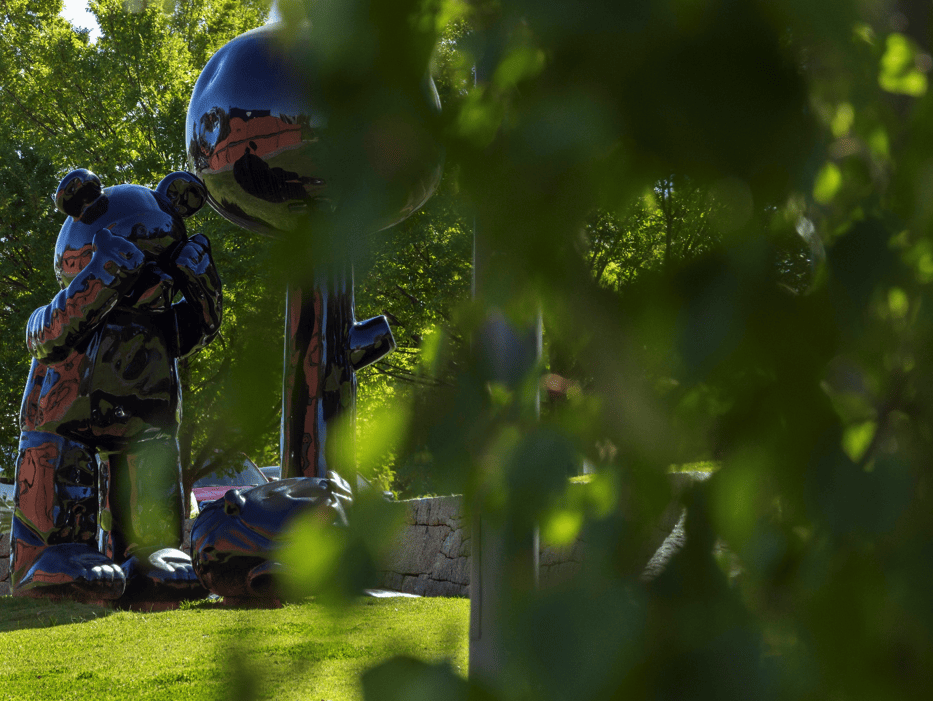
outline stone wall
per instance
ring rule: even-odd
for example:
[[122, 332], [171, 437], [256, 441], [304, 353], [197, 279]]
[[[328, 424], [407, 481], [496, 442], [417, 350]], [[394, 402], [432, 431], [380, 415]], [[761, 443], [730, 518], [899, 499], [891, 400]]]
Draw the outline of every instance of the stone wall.
[[399, 508], [404, 508], [406, 525], [397, 536], [394, 549], [386, 561], [382, 585], [388, 589], [426, 596], [445, 596], [468, 597], [470, 574], [470, 529], [465, 523], [462, 498], [457, 496], [409, 500], [396, 503]]
[[[398, 533], [392, 550], [384, 565], [382, 586], [387, 589], [425, 596], [469, 597], [471, 565], [471, 530], [465, 518], [462, 496], [446, 496], [408, 500], [397, 503], [398, 507], [405, 509], [405, 527]], [[545, 586], [564, 581], [578, 572], [582, 566], [584, 545], [580, 540], [569, 546], [557, 548], [543, 543], [539, 551], [540, 581]]]
[[[387, 589], [425, 596], [469, 597], [471, 565], [471, 529], [465, 518], [462, 496], [447, 496], [398, 501], [398, 506], [405, 509], [405, 526], [397, 535], [393, 550], [384, 564], [382, 586]], [[544, 586], [564, 581], [578, 572], [582, 565], [584, 545], [580, 540], [569, 546], [558, 547], [542, 544], [539, 553], [539, 579]]]
[[[470, 591], [471, 553], [470, 528], [465, 519], [462, 499], [459, 495], [398, 501], [399, 508], [404, 508], [406, 525], [397, 536], [394, 548], [384, 565], [382, 586], [388, 589], [425, 596], [446, 596], [469, 597]], [[707, 474], [680, 473], [670, 475], [672, 499], [647, 542], [643, 544], [644, 579], [651, 579], [662, 571], [667, 562], [683, 545], [683, 528], [678, 525], [683, 516], [682, 495], [691, 482], [706, 479]], [[581, 570], [586, 550], [585, 541], [578, 540], [571, 545], [558, 547], [541, 542], [539, 553], [539, 579], [541, 586], [552, 586], [570, 579]]]
[[[382, 586], [387, 589], [425, 596], [469, 597], [471, 565], [471, 530], [464, 517], [462, 497], [448, 496], [398, 502], [398, 506], [405, 509], [405, 526], [397, 535], [393, 550], [384, 564]], [[571, 544], [560, 547], [541, 542], [539, 552], [539, 580], [541, 587], [553, 586], [571, 579], [581, 570], [587, 545], [581, 538]], [[649, 543], [644, 544], [644, 559], [646, 563], [671, 534], [682, 510], [676, 502], [667, 509]]]

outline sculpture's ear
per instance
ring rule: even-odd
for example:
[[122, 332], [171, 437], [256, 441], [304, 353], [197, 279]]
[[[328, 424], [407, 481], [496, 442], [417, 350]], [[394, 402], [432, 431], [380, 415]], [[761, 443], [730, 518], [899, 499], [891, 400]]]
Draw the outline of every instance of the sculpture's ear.
[[60, 211], [76, 219], [80, 218], [85, 209], [102, 194], [102, 187], [101, 182], [95, 174], [85, 169], [76, 169], [68, 174], [61, 182], [55, 194], [55, 205]]
[[180, 216], [186, 218], [194, 214], [202, 208], [206, 202], [207, 190], [201, 181], [193, 175], [187, 172], [175, 172], [166, 176], [156, 187], [156, 191], [166, 197]]

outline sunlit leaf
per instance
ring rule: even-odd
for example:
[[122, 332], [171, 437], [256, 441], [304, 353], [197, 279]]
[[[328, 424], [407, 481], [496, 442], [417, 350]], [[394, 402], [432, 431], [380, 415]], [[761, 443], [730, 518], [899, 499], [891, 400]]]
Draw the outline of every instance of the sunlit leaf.
[[834, 136], [838, 138], [847, 134], [851, 128], [855, 117], [854, 107], [850, 103], [846, 102], [840, 104], [837, 108], [831, 124], [831, 128]]
[[916, 48], [906, 36], [898, 33], [892, 33], [887, 38], [885, 51], [881, 59], [878, 81], [881, 87], [889, 92], [919, 97], [926, 93], [927, 87], [927, 76], [916, 67]]
[[578, 536], [583, 525], [583, 514], [577, 510], [569, 509], [558, 509], [548, 514], [541, 526], [541, 537], [547, 543], [559, 546], [572, 544]]
[[497, 86], [503, 89], [508, 89], [527, 79], [535, 77], [544, 69], [545, 56], [542, 50], [524, 46], [512, 49], [497, 67], [492, 79]]
[[891, 314], [894, 318], [901, 319], [907, 315], [909, 308], [909, 299], [906, 293], [903, 289], [895, 287], [888, 290], [888, 306]]
[[834, 163], [828, 161], [818, 173], [813, 189], [813, 196], [816, 201], [823, 203], [829, 203], [834, 198], [842, 183], [842, 174], [838, 166]]
[[864, 456], [874, 437], [877, 427], [876, 422], [872, 421], [854, 425], [846, 428], [843, 438], [843, 447], [847, 455], [855, 462], [860, 461]]

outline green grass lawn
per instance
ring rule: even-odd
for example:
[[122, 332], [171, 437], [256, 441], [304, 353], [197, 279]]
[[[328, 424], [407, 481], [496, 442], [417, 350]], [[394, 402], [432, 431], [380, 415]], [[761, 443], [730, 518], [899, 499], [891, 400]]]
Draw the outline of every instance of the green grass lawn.
[[208, 601], [161, 613], [120, 612], [68, 602], [31, 601], [3, 596], [0, 600], [0, 699], [144, 699], [182, 701], [189, 699], [300, 699], [337, 701], [361, 698], [359, 674], [393, 655], [405, 655], [429, 662], [447, 661], [459, 675], [467, 675], [469, 600], [430, 598], [361, 599], [343, 611], [333, 611], [311, 601], [272, 610], [227, 609]]

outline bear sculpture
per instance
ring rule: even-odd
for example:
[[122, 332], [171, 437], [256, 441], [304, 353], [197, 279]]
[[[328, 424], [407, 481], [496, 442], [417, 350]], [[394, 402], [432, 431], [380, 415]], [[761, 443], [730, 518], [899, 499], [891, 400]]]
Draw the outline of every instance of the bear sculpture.
[[177, 437], [181, 406], [176, 360], [198, 351], [218, 334], [222, 311], [222, 290], [206, 236], [188, 237], [183, 219], [201, 209], [207, 195], [200, 181], [189, 173], [172, 173], [153, 189], [127, 184], [104, 188], [95, 174], [81, 168], [65, 176], [55, 196], [57, 208], [68, 216], [58, 236], [53, 267], [61, 288], [49, 304], [33, 311], [27, 326], [27, 344], [33, 359], [23, 397], [11, 545], [11, 579], [13, 595], [64, 597], [86, 600], [163, 601], [203, 596], [205, 592], [194, 573], [188, 555], [180, 551], [184, 510]]

